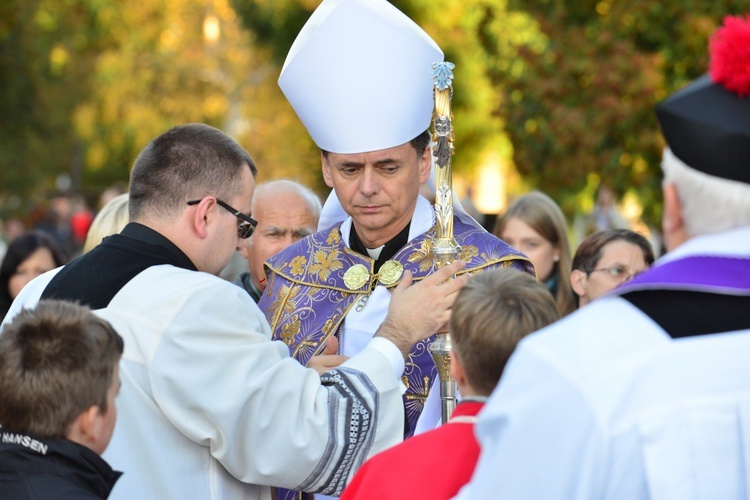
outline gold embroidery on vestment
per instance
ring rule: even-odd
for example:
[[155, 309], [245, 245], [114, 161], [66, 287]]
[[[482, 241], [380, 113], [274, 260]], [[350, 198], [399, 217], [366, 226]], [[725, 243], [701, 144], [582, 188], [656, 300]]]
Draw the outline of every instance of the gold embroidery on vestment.
[[308, 272], [312, 275], [318, 275], [320, 279], [324, 281], [328, 279], [331, 272], [343, 268], [343, 264], [339, 258], [339, 254], [338, 250], [334, 250], [328, 253], [319, 249], [313, 254], [314, 264], [310, 265]]

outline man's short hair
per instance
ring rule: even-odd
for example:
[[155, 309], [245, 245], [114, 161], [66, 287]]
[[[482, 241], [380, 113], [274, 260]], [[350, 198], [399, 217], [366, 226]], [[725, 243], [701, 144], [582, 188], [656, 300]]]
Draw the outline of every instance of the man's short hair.
[[129, 212], [131, 221], [135, 221], [146, 212], [169, 217], [182, 209], [187, 201], [208, 196], [214, 196], [225, 201], [235, 198], [241, 191], [241, 177], [243, 169], [249, 167], [254, 177], [258, 172], [250, 155], [234, 140], [216, 128], [203, 124], [187, 124], [174, 127], [151, 141], [140, 153], [135, 161], [131, 174], [129, 192]]
[[512, 268], [501, 268], [482, 272], [474, 276], [461, 290], [454, 304], [449, 325], [455, 353], [459, 358], [469, 383], [480, 394], [489, 395], [497, 384], [506, 364], [517, 344], [523, 337], [556, 321], [559, 316], [553, 297], [545, 287], [528, 274]]
[[[431, 137], [429, 130], [426, 130], [420, 134], [416, 137], [411, 140], [410, 143], [415, 150], [417, 158], [421, 158], [424, 151], [430, 143]], [[329, 152], [325, 150], [321, 150], [323, 155], [327, 160]]]
[[0, 391], [2, 402], [0, 406], [0, 425], [18, 433], [32, 434], [41, 437], [65, 437], [76, 418], [91, 406], [98, 406], [103, 412], [107, 410], [107, 393], [112, 384], [113, 373], [123, 351], [123, 341], [108, 322], [94, 315], [88, 307], [57, 300], [40, 301], [35, 309], [24, 309], [5, 327], [0, 336]]
[[653, 249], [649, 241], [642, 235], [634, 231], [627, 229], [611, 229], [601, 231], [594, 233], [583, 240], [576, 251], [573, 261], [572, 270], [578, 270], [588, 274], [596, 269], [601, 258], [603, 248], [610, 243], [617, 241], [623, 241], [638, 246], [642, 250], [644, 261], [649, 267], [655, 261]]

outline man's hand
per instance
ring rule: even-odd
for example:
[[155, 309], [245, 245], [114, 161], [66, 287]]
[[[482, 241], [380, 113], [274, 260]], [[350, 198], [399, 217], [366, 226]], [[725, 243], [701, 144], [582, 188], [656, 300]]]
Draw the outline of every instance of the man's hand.
[[405, 357], [417, 341], [422, 340], [441, 330], [450, 318], [451, 308], [459, 291], [471, 276], [466, 274], [449, 281], [449, 279], [466, 265], [463, 261], [457, 260], [416, 284], [412, 285], [412, 274], [406, 270], [400, 284], [393, 289], [387, 316], [375, 335], [388, 339], [396, 345]]
[[322, 353], [316, 356], [313, 356], [308, 362], [307, 367], [314, 369], [321, 375], [325, 372], [337, 367], [347, 360], [348, 356], [339, 355], [337, 354], [338, 346], [338, 339], [332, 335], [328, 340]]

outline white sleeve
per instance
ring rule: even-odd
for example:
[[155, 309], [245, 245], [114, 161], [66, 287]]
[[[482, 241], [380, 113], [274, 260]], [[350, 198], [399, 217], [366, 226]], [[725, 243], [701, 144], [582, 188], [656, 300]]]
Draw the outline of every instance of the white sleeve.
[[[398, 443], [403, 429], [403, 407], [398, 379], [391, 363], [377, 348], [368, 347], [340, 367], [321, 376], [289, 357], [287, 345], [270, 339], [270, 329], [262, 313], [241, 288], [205, 279], [195, 287], [188, 275], [186, 283], [170, 284], [167, 277], [162, 277], [158, 286], [175, 291], [172, 295], [159, 293], [157, 302], [142, 293], [123, 289], [110, 306], [110, 310], [121, 304], [127, 318], [122, 325], [114, 315], [103, 313], [112, 321], [131, 330], [126, 334], [142, 340], [126, 341], [126, 349], [137, 346], [145, 352], [137, 354], [149, 365], [149, 383], [155, 404], [173, 426], [195, 443], [202, 445], [236, 478], [247, 483], [276, 486], [338, 495], [356, 469], [372, 454]], [[146, 325], [159, 323], [160, 333], [133, 331], [134, 311], [141, 311]]]
[[470, 483], [464, 487], [456, 498], [462, 499], [487, 498], [540, 499], [586, 499], [601, 498], [604, 490], [602, 469], [605, 465], [605, 442], [595, 415], [585, 397], [564, 373], [522, 342], [509, 362], [499, 384], [481, 413], [475, 431], [481, 446], [481, 454]]
[[399, 379], [405, 370], [405, 363], [403, 355], [393, 342], [381, 337], [373, 337], [368, 344], [367, 347], [375, 350], [385, 356], [388, 361], [392, 366], [394, 374]]

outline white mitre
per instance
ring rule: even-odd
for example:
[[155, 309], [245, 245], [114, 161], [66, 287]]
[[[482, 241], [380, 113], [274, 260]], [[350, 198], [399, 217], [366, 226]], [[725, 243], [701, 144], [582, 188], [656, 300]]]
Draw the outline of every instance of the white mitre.
[[303, 27], [292, 46], [281, 71], [279, 85], [317, 146], [325, 151], [342, 154], [360, 153], [395, 147], [410, 141], [429, 128], [434, 107], [432, 63], [443, 61], [443, 53], [434, 41], [414, 22], [385, 0], [324, 0]]

